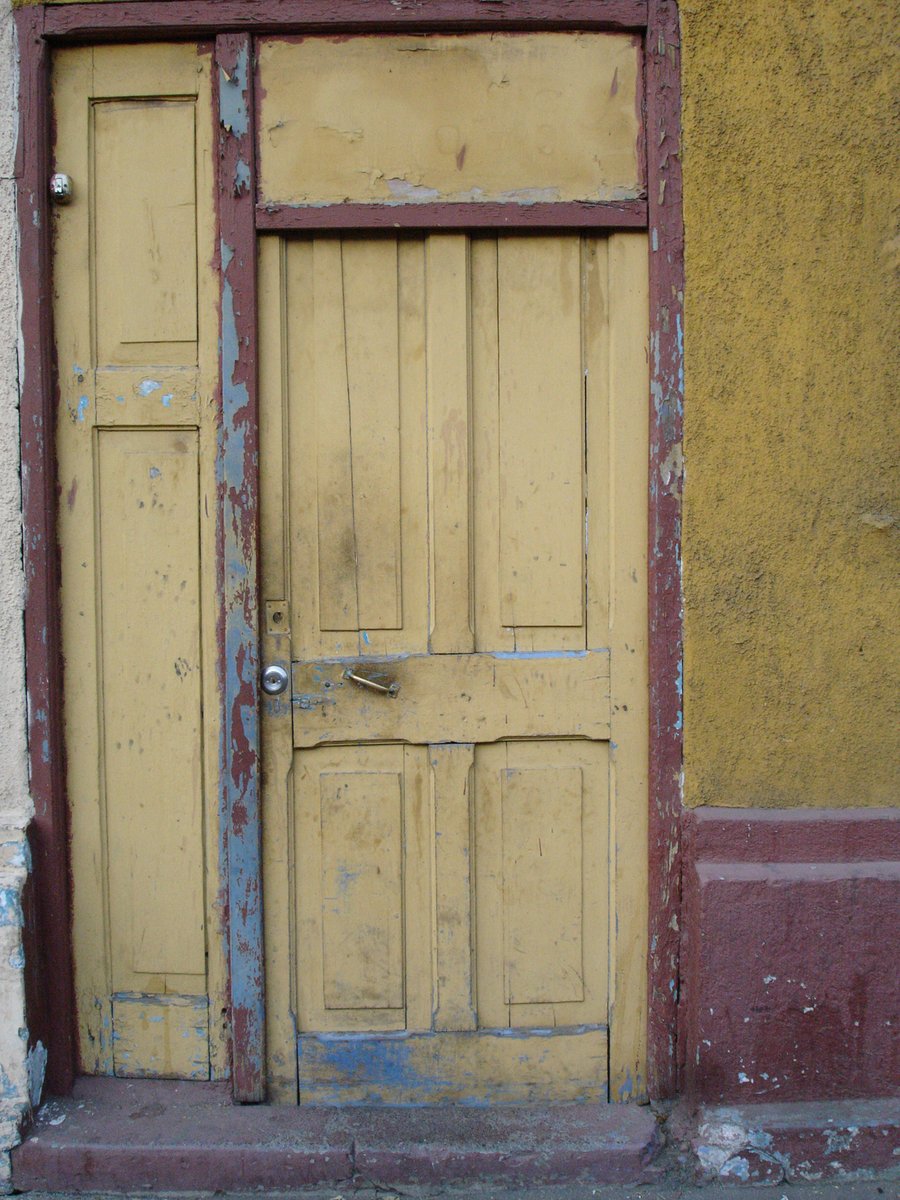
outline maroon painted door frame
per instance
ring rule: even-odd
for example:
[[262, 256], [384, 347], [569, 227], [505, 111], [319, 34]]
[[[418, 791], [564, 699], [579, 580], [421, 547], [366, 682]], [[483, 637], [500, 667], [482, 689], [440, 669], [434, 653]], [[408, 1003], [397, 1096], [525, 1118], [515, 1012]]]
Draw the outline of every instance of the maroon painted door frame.
[[[674, 0], [391, 0], [114, 0], [17, 9], [15, 16], [20, 52], [20, 135], [16, 169], [22, 299], [21, 412], [29, 754], [35, 816], [32, 824], [34, 924], [27, 932], [30, 990], [29, 1035], [49, 1048], [47, 1089], [58, 1094], [69, 1091], [77, 1068], [70, 918], [57, 554], [51, 254], [47, 187], [51, 166], [49, 52], [54, 45], [99, 41], [214, 39], [221, 289], [219, 580], [224, 774], [222, 824], [228, 866], [228, 924], [235, 1094], [239, 1100], [264, 1098], [264, 1039], [259, 825], [256, 332], [255, 325], [255, 245], [257, 230], [300, 226], [304, 216], [255, 206], [253, 124], [252, 37], [290, 33], [601, 29], [637, 32], [645, 37], [646, 202], [571, 211], [563, 223], [569, 228], [648, 228], [650, 245], [649, 667], [650, 671], [648, 1093], [667, 1098], [675, 1092], [680, 917], [681, 627], [680, 519], [681, 483], [683, 244], [681, 207], [679, 30]], [[482, 227], [488, 217], [435, 205], [446, 227]], [[559, 228], [559, 214], [524, 209], [516, 226]], [[340, 228], [360, 214], [334, 213], [331, 228]], [[511, 228], [505, 212], [487, 223]], [[427, 214], [417, 212], [409, 221], [420, 228]]]

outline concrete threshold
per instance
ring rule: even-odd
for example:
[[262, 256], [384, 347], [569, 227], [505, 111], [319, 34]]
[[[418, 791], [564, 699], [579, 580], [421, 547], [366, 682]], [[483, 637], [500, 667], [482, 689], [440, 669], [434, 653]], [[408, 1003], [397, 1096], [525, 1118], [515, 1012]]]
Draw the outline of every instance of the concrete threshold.
[[497, 1107], [447, 1106], [429, 1108], [242, 1106], [232, 1104], [228, 1085], [190, 1082], [82, 1078], [70, 1097], [44, 1103], [23, 1143], [13, 1151], [13, 1187], [18, 1191], [118, 1192], [157, 1191], [284, 1191], [315, 1184], [363, 1183], [387, 1186], [481, 1181], [505, 1184], [630, 1183], [647, 1179], [663, 1140], [649, 1108], [621, 1105], [571, 1104]]

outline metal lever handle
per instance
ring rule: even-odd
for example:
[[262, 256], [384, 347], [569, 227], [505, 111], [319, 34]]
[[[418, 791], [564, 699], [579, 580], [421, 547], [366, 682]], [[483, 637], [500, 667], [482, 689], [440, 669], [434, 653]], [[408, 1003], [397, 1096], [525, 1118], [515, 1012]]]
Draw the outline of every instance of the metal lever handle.
[[356, 674], [349, 669], [344, 672], [344, 677], [360, 686], [364, 687], [393, 698], [397, 695], [400, 689], [400, 683], [394, 682], [388, 685], [384, 685]]

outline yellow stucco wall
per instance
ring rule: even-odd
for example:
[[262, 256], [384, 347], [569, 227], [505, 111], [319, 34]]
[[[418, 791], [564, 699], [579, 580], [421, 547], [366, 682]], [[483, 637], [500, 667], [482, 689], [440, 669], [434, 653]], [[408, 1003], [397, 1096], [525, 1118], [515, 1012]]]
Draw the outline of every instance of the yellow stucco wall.
[[898, 635], [900, 625], [898, 464], [900, 460], [900, 331], [898, 327], [897, 48], [900, 43], [900, 6], [890, 0], [684, 0], [681, 6], [683, 47], [684, 211], [686, 233], [684, 586], [685, 590], [685, 794], [688, 805], [880, 805], [900, 802]]

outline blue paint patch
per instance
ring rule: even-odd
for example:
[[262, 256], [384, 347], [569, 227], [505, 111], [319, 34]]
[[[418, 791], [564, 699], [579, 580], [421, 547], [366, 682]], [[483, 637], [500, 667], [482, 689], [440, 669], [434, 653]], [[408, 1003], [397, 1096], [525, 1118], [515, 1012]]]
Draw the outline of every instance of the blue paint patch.
[[609, 649], [602, 649], [598, 651], [579, 650], [575, 651], [526, 651], [492, 652], [487, 656], [496, 659], [506, 660], [583, 659], [594, 653], [609, 653]]
[[634, 1085], [630, 1074], [630, 1070], [626, 1070], [626, 1076], [624, 1082], [619, 1086], [617, 1094], [619, 1102], [627, 1102], [631, 1100], [634, 1092]]
[[23, 868], [30, 873], [31, 867], [31, 857], [30, 848], [27, 841], [23, 837], [2, 843], [3, 856], [8, 866], [12, 868]]
[[162, 384], [160, 382], [150, 379], [144, 379], [138, 386], [138, 391], [142, 396], [146, 397], [150, 395], [161, 388]]
[[15, 1101], [21, 1099], [19, 1090], [10, 1078], [5, 1069], [0, 1064], [0, 1099]]
[[23, 924], [23, 916], [19, 892], [17, 888], [7, 886], [0, 888], [0, 927], [13, 927], [20, 928]]
[[338, 869], [337, 873], [338, 877], [338, 887], [341, 893], [345, 894], [353, 883], [361, 876], [362, 872], [351, 870], [342, 864]]
[[161, 478], [161, 472], [159, 468], [155, 466], [151, 466], [149, 470], [149, 477], [152, 479]]
[[371, 1086], [373, 1100], [382, 1095], [386, 1089], [411, 1092], [427, 1089], [453, 1086], [451, 1080], [423, 1075], [412, 1062], [413, 1046], [407, 1032], [375, 1038], [371, 1036], [320, 1035], [315, 1038], [298, 1038], [298, 1054], [302, 1062], [305, 1045], [311, 1051], [319, 1068], [327, 1065], [328, 1075], [333, 1076], [335, 1084], [339, 1089], [342, 1081], [357, 1086]]
[[123, 405], [125, 404], [125, 397], [120, 395], [115, 397], [116, 403]]
[[237, 56], [232, 74], [228, 76], [222, 67], [219, 72], [219, 112], [221, 125], [239, 139], [244, 137], [249, 129], [249, 117], [246, 96], [248, 73], [248, 62], [247, 47], [243, 46]]
[[8, 961], [10, 968], [14, 971], [18, 972], [23, 970], [25, 965], [25, 960], [24, 953], [21, 947], [15, 947], [10, 953]]
[[49, 742], [47, 738], [43, 738], [41, 744], [41, 755], [42, 761], [46, 766], [50, 761], [50, 757]]
[[172, 401], [174, 397], [172, 393], [167, 393], [162, 396], [161, 401], [163, 407], [168, 408], [171, 406]]
[[33, 1109], [37, 1109], [41, 1099], [48, 1056], [47, 1050], [39, 1039], [33, 1048], [27, 1052], [26, 1061], [30, 1104]]
[[366, 630], [361, 631], [361, 636], [364, 644], [367, 646], [370, 644], [370, 639]]
[[84, 422], [86, 411], [90, 404], [88, 396], [82, 395], [79, 399], [76, 416], [79, 422]]
[[249, 192], [251, 181], [251, 174], [249, 166], [240, 157], [235, 168], [234, 191], [234, 196], [239, 196], [244, 192]]

